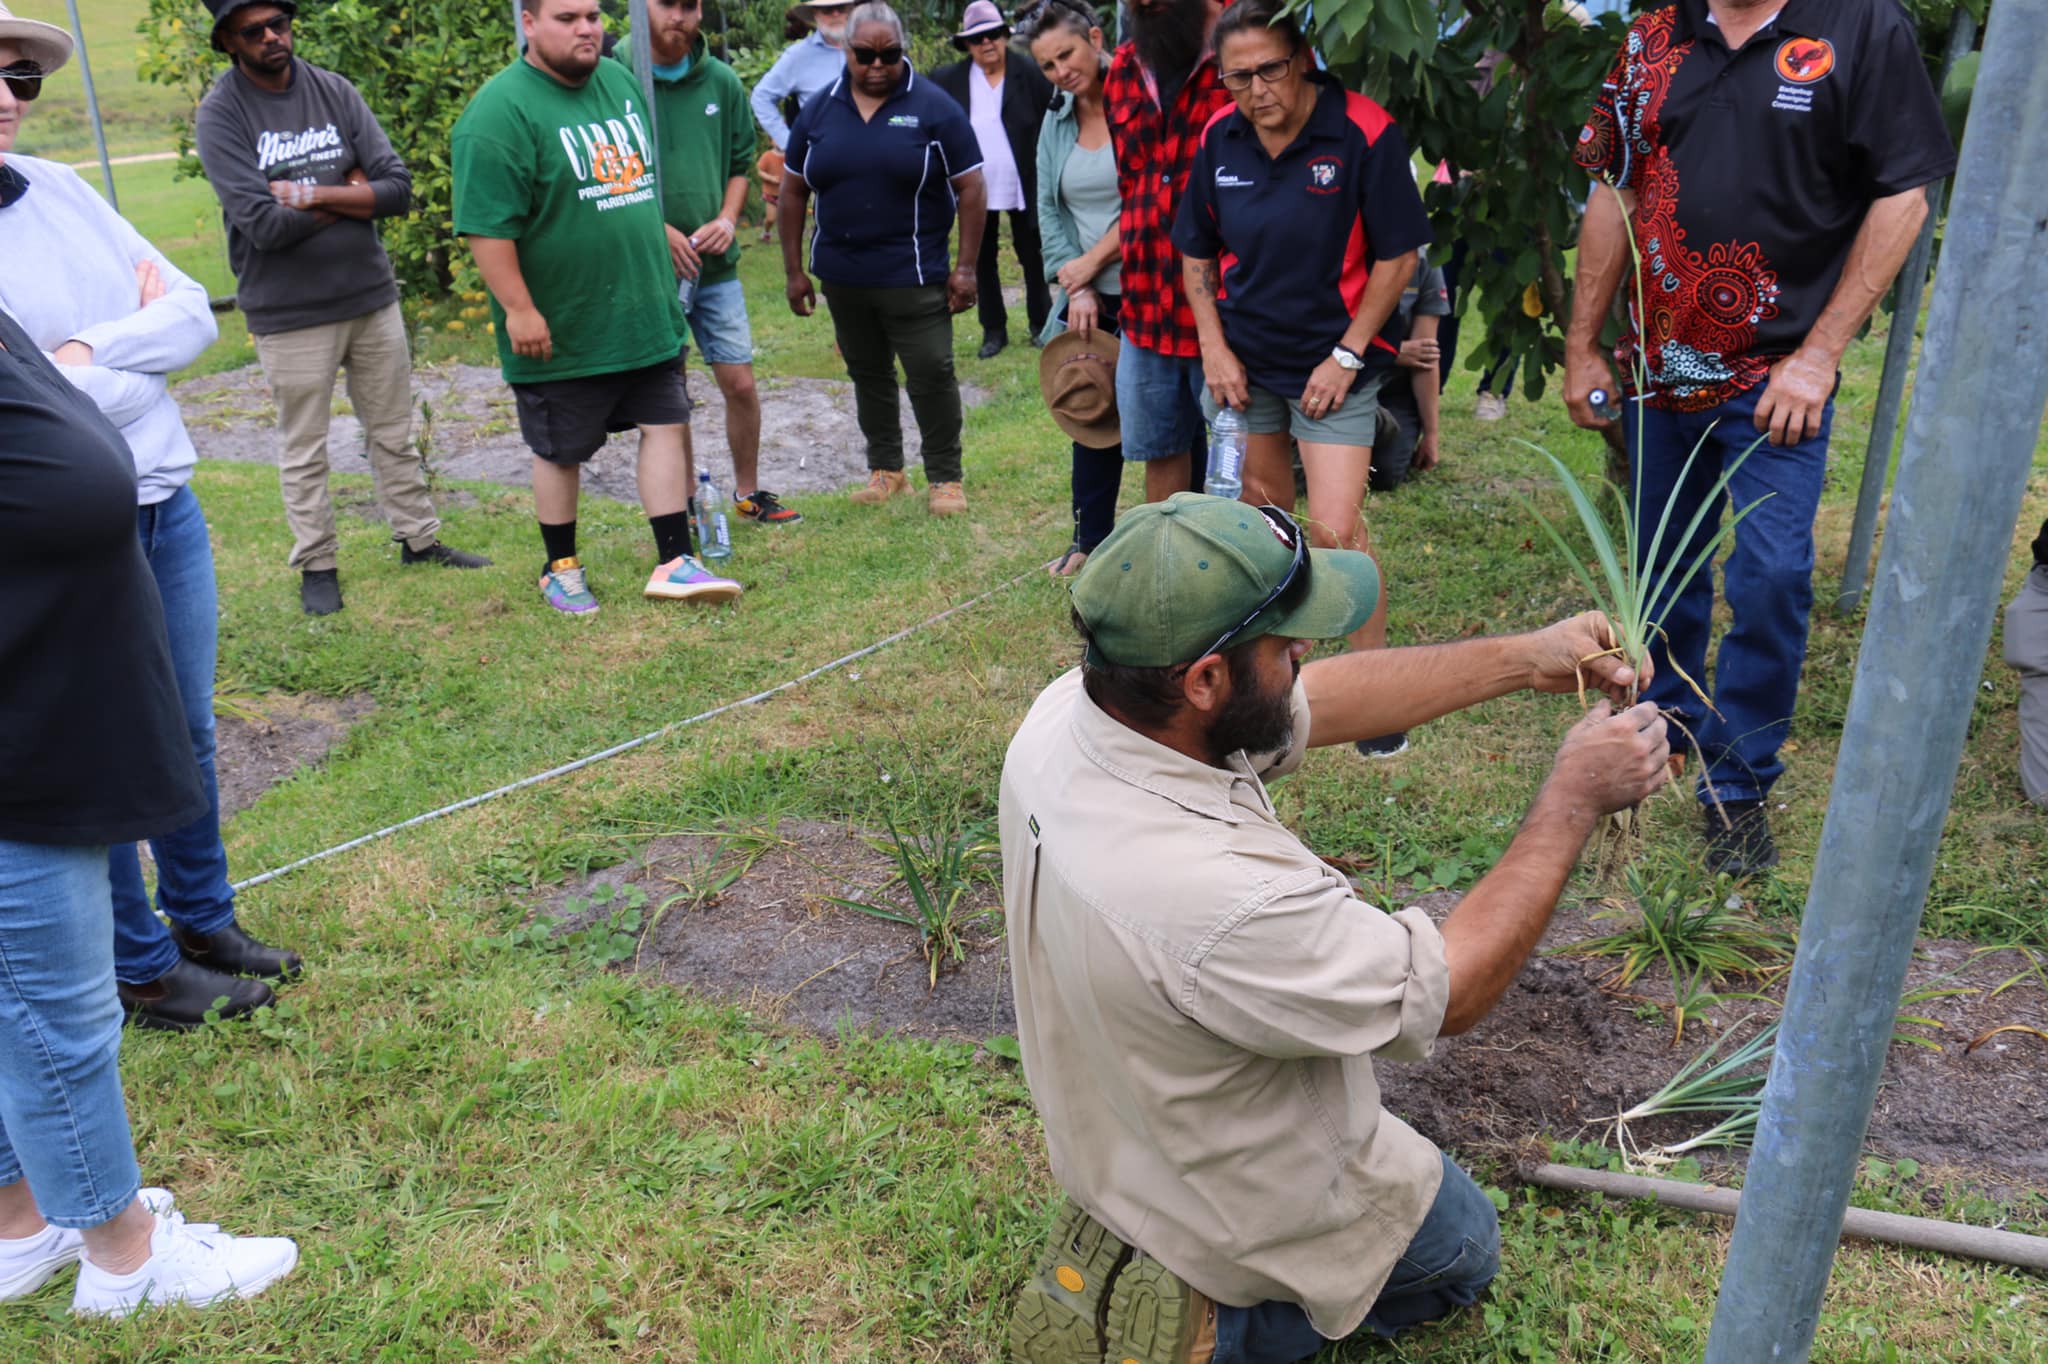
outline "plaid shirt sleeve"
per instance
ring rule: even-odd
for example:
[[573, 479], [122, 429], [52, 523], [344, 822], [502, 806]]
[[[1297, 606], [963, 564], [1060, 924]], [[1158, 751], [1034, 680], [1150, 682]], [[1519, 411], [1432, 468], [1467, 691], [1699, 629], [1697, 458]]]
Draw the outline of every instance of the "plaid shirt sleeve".
[[1115, 144], [1122, 203], [1121, 217], [1122, 334], [1137, 345], [1160, 354], [1191, 359], [1200, 354], [1195, 324], [1180, 287], [1180, 259], [1171, 239], [1178, 203], [1204, 130], [1215, 113], [1233, 103], [1220, 82], [1213, 59], [1204, 59], [1162, 112], [1130, 43], [1118, 48], [1104, 83], [1105, 108]]

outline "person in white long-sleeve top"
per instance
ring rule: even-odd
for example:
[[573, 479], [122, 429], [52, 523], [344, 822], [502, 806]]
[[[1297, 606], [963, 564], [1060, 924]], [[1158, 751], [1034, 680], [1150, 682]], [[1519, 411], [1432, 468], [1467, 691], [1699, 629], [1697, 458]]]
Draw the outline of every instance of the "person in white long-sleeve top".
[[794, 97], [800, 110], [815, 97], [827, 90], [844, 74], [847, 18], [857, 0], [813, 0], [802, 8], [815, 25], [814, 32], [787, 47], [751, 93], [750, 104], [758, 124], [766, 131], [778, 152], [786, 150], [790, 126], [782, 111], [783, 100]]
[[165, 377], [193, 363], [217, 337], [205, 288], [182, 273], [67, 166], [10, 152], [25, 102], [15, 98], [15, 119], [0, 128], [0, 305], [115, 426], [133, 453], [137, 482], [137, 530], [162, 603], [183, 714], [208, 801], [203, 815], [150, 841], [157, 870], [156, 911], [145, 892], [136, 843], [115, 844], [109, 854], [115, 924], [116, 979], [123, 1005], [138, 1025], [180, 1030], [199, 1027], [218, 999], [222, 1018], [244, 1016], [272, 1001], [272, 990], [255, 976], [281, 980], [299, 970], [298, 954], [269, 947], [239, 927], [219, 826], [213, 712], [218, 616], [214, 566], [204, 514], [190, 484], [197, 456]]

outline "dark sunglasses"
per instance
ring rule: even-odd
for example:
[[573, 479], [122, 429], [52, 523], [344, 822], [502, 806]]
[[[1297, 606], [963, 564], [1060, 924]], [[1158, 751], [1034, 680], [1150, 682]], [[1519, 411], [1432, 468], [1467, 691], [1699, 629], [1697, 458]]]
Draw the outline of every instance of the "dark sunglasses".
[[1292, 610], [1307, 595], [1310, 579], [1310, 560], [1308, 552], [1308, 538], [1291, 515], [1277, 506], [1268, 504], [1256, 508], [1276, 533], [1292, 549], [1293, 559], [1286, 574], [1258, 605], [1236, 625], [1191, 659], [1190, 663], [1225, 650], [1235, 638], [1277, 604], [1284, 611]]
[[236, 36], [244, 42], [255, 42], [267, 34], [273, 32], [280, 36], [288, 36], [292, 27], [292, 16], [280, 13], [268, 20], [243, 26], [235, 30]]
[[1009, 38], [1009, 30], [1005, 28], [969, 36], [964, 41], [970, 48], [993, 42], [1003, 42]]
[[862, 65], [872, 65], [895, 66], [903, 60], [904, 49], [897, 45], [875, 48], [852, 44], [848, 49], [855, 62]]
[[1242, 91], [1248, 89], [1255, 77], [1270, 87], [1276, 85], [1287, 77], [1294, 59], [1291, 53], [1288, 58], [1274, 60], [1250, 69], [1239, 69], [1220, 73], [1219, 78], [1225, 88], [1232, 91]]
[[40, 93], [44, 76], [39, 64], [31, 62], [26, 62], [0, 70], [0, 77], [14, 97], [21, 102], [33, 102]]

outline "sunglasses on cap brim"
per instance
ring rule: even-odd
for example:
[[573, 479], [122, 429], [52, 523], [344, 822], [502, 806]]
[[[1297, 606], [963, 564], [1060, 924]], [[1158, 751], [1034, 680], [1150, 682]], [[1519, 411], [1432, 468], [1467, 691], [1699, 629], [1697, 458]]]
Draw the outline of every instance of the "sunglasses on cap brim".
[[45, 75], [38, 63], [24, 62], [5, 68], [0, 68], [0, 77], [14, 97], [20, 102], [32, 102], [39, 96]]
[[1222, 652], [1241, 634], [1270, 609], [1277, 607], [1283, 612], [1290, 611], [1308, 594], [1311, 561], [1308, 552], [1308, 539], [1291, 514], [1276, 505], [1266, 504], [1256, 508], [1280, 538], [1291, 546], [1293, 559], [1285, 576], [1247, 616], [1195, 656], [1190, 662]]

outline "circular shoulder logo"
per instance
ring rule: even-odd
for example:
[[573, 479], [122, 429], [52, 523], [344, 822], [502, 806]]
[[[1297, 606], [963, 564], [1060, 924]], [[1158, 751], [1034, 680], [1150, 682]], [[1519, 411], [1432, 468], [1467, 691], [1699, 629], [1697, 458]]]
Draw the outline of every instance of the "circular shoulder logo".
[[1775, 67], [1780, 77], [1787, 82], [1803, 85], [1819, 81], [1831, 72], [1835, 64], [1835, 53], [1831, 43], [1824, 39], [1793, 37], [1782, 43], [1776, 52]]

